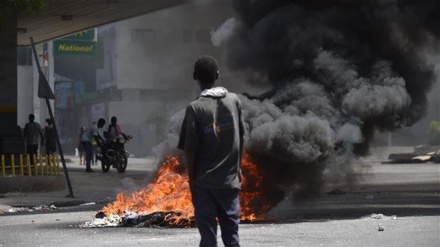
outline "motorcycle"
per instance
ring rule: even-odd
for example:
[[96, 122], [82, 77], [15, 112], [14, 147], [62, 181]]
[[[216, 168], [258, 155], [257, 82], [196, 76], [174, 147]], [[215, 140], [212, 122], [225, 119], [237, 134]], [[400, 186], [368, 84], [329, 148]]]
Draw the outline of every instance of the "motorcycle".
[[101, 161], [101, 167], [103, 172], [108, 172], [111, 167], [116, 168], [119, 173], [125, 172], [128, 162], [129, 153], [125, 149], [125, 144], [129, 142], [133, 137], [129, 135], [125, 135], [122, 137], [116, 138], [106, 142], [98, 147], [96, 159]]

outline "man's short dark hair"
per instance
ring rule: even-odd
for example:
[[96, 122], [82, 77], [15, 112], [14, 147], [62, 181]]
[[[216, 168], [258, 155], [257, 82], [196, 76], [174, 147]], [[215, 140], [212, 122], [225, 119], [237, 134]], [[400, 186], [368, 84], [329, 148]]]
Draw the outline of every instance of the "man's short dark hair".
[[97, 123], [98, 128], [102, 128], [105, 124], [106, 123], [105, 119], [101, 118], [100, 118]]
[[117, 118], [114, 116], [112, 116], [111, 119], [111, 124], [113, 124], [113, 125], [117, 123]]
[[28, 118], [30, 122], [33, 122], [35, 119], [35, 115], [34, 114], [30, 114]]
[[213, 84], [218, 77], [218, 63], [214, 57], [208, 56], [204, 55], [206, 56], [202, 56], [195, 62], [194, 69], [194, 75], [193, 73], [194, 78], [204, 84]]

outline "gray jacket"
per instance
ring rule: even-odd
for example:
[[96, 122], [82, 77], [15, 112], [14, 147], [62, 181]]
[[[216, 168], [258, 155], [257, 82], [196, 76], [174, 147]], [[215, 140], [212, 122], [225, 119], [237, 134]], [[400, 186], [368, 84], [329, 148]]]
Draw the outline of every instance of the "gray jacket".
[[241, 150], [243, 145], [244, 127], [241, 111], [241, 103], [237, 95], [233, 93], [229, 93], [225, 88], [217, 87], [202, 92], [199, 98], [190, 103], [186, 109], [185, 118], [183, 123], [178, 147], [192, 154], [195, 158], [195, 176], [194, 181], [198, 186], [210, 188], [240, 188]]

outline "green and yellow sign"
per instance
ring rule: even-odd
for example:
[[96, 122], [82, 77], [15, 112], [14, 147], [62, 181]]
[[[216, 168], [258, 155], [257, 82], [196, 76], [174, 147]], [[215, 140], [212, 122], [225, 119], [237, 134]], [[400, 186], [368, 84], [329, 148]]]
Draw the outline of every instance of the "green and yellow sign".
[[80, 41], [96, 41], [96, 29], [91, 29], [83, 31], [61, 38], [61, 40]]
[[54, 55], [96, 55], [96, 29], [91, 29], [89, 30], [83, 31], [54, 41]]

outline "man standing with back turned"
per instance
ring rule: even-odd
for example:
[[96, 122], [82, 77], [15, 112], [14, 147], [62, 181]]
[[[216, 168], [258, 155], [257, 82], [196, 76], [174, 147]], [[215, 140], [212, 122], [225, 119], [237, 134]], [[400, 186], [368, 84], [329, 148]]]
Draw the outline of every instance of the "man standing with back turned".
[[220, 225], [222, 241], [226, 247], [240, 246], [238, 232], [240, 217], [239, 193], [241, 186], [241, 161], [244, 144], [244, 127], [241, 109], [241, 103], [237, 95], [229, 92], [224, 87], [213, 87], [219, 76], [217, 60], [209, 56], [202, 56], [195, 62], [193, 77], [198, 83], [202, 92], [197, 99], [193, 101], [187, 106], [179, 140], [178, 149], [184, 149], [188, 168], [189, 180], [197, 227], [201, 236], [200, 246], [217, 246], [217, 218]]
[[39, 123], [35, 122], [35, 115], [31, 113], [28, 117], [29, 122], [27, 123], [26, 124], [23, 131], [24, 137], [26, 144], [26, 150], [30, 157], [31, 164], [34, 165], [34, 164], [36, 157], [33, 157], [38, 154], [38, 146], [39, 144], [43, 144], [42, 142], [43, 138], [43, 134], [42, 129]]

